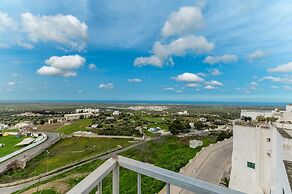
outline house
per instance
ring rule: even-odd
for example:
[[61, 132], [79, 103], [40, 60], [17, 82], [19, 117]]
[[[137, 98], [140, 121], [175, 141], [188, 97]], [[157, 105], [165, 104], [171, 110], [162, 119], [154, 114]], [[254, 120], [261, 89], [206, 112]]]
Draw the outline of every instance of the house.
[[85, 108], [83, 109], [76, 109], [76, 113], [87, 113], [98, 114], [99, 113], [99, 109]]
[[22, 122], [15, 125], [15, 128], [20, 129], [27, 129], [33, 127], [33, 123], [30, 121], [24, 121], [26, 122]]
[[234, 123], [233, 130], [233, 142], [232, 165], [229, 187], [249, 194], [262, 194], [269, 193], [273, 194], [284, 193], [291, 193], [292, 173], [292, 126], [288, 121], [292, 122], [291, 107], [290, 105], [285, 111], [258, 111], [254, 110], [251, 112], [242, 111], [242, 115], [252, 117], [254, 120], [258, 115], [273, 117], [277, 116], [282, 123], [275, 122], [271, 123], [254, 121], [250, 122], [239, 120]]
[[115, 111], [111, 114], [114, 116], [119, 116], [120, 115], [120, 111]]
[[68, 121], [76, 120], [84, 118], [89, 118], [95, 115], [92, 113], [77, 113], [75, 114], [68, 114], [64, 115], [64, 118]]
[[177, 112], [177, 115], [181, 116], [188, 115], [188, 111], [184, 110], [186, 111], [183, 111]]

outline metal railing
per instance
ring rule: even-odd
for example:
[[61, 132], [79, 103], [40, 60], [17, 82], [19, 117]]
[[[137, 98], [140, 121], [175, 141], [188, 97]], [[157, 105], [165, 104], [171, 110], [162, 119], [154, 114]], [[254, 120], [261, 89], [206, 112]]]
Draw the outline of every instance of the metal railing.
[[190, 177], [168, 170], [161, 168], [148, 164], [124, 157], [120, 156], [116, 156], [109, 159], [84, 179], [66, 194], [87, 194], [96, 188], [98, 194], [102, 194], [102, 181], [111, 171], [113, 172], [112, 179], [112, 190], [113, 194], [119, 194], [119, 168], [122, 167], [132, 171], [137, 172], [137, 193], [141, 194], [141, 175], [144, 175], [162, 181], [166, 183], [166, 193], [170, 194], [170, 186], [173, 185], [190, 191], [199, 194], [243, 194], [241, 192], [223, 187], [216, 185], [197, 179]]

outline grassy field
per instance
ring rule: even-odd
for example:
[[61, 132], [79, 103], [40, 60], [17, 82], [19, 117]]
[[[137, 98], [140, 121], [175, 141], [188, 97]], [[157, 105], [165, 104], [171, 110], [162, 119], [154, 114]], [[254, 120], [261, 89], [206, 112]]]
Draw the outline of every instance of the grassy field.
[[[193, 149], [189, 148], [189, 140], [195, 138], [178, 138], [174, 136], [164, 137], [151, 141], [130, 150], [129, 150], [121, 155], [141, 161], [151, 163], [157, 166], [178, 172], [181, 168], [187, 164], [190, 159], [194, 157], [201, 148]], [[60, 193], [65, 193], [83, 179], [87, 175], [98, 167], [103, 161], [98, 160], [79, 167], [71, 171], [61, 174], [46, 181], [40, 183], [44, 188], [49, 189], [53, 187]], [[136, 173], [123, 169], [120, 170], [120, 193], [125, 194], [132, 194], [137, 193], [136, 189], [137, 175]], [[142, 193], [157, 193], [164, 187], [164, 183], [142, 175]], [[107, 194], [111, 194], [111, 174], [103, 180], [103, 193]], [[210, 136], [202, 139], [205, 147], [206, 146], [216, 141], [216, 136]], [[30, 191], [35, 191], [36, 185], [29, 187]], [[67, 188], [67, 190], [62, 188]]]
[[115, 149], [118, 145], [124, 147], [130, 145], [129, 140], [123, 139], [94, 138], [79, 138], [75, 137], [73, 138], [63, 139], [48, 149], [48, 154], [44, 152], [28, 162], [26, 168], [22, 170], [11, 170], [0, 176], [0, 182], [9, 182], [14, 180], [18, 180], [38, 175], [45, 172], [48, 167], [48, 171], [65, 166], [65, 165], [82, 160], [83, 159], [103, 153], [109, 150]]
[[5, 147], [0, 147], [0, 157], [2, 157], [13, 152], [22, 148], [23, 147], [16, 147], [15, 145], [20, 142], [24, 139], [24, 137], [8, 136], [1, 136], [0, 139], [0, 143], [5, 144]]
[[81, 131], [85, 131], [87, 130], [86, 127], [90, 126], [92, 122], [92, 119], [82, 119], [77, 121], [76, 121], [69, 125], [62, 127], [58, 129], [58, 132], [63, 133], [68, 135], [74, 133], [72, 132]]

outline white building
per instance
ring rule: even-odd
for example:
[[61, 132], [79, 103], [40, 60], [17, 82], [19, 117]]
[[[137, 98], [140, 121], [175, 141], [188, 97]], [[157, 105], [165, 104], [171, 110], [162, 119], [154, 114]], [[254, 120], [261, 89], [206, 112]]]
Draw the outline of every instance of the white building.
[[[292, 173], [292, 129], [291, 124], [285, 125], [286, 124], [274, 123], [273, 124], [267, 123], [249, 122], [237, 121], [233, 127], [233, 142], [232, 165], [229, 187], [249, 194], [284, 194], [291, 193]], [[265, 116], [271, 116], [279, 118], [280, 121], [286, 121], [284, 122], [292, 121], [292, 115], [290, 118], [286, 115], [290, 115], [290, 105], [286, 111], [273, 111], [273, 114], [267, 114], [263, 115], [262, 111], [257, 112], [253, 110], [252, 115], [252, 119], [259, 115]], [[251, 117], [251, 114], [247, 115]], [[282, 128], [283, 125], [286, 128]]]
[[279, 111], [278, 109], [272, 110], [241, 110], [241, 117], [250, 117], [253, 119], [251, 120], [256, 120], [257, 116], [272, 117], [278, 118], [277, 122], [284, 121], [291, 121], [292, 115], [292, 104], [288, 104], [285, 111]]
[[68, 121], [77, 120], [83, 118], [89, 118], [95, 115], [92, 113], [77, 113], [75, 114], [68, 114], [64, 115], [64, 118]]
[[184, 110], [186, 111], [183, 111], [177, 112], [177, 115], [188, 115], [188, 111]]
[[120, 111], [115, 111], [111, 114], [114, 116], [119, 116], [120, 115]]
[[0, 130], [4, 130], [8, 128], [10, 126], [3, 124], [0, 123]]
[[98, 114], [99, 113], [99, 109], [85, 108], [83, 109], [76, 109], [76, 113], [87, 113]]

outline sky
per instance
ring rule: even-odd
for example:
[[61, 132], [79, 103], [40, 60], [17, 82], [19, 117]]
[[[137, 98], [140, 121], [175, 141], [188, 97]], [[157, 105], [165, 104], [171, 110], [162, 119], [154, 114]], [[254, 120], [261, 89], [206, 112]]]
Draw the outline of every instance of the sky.
[[0, 100], [124, 100], [161, 101], [219, 101], [292, 102], [292, 0], [286, 0], [204, 0], [159, 0], [65, 0], [61, 1], [57, 0], [1, 0], [0, 5]]

